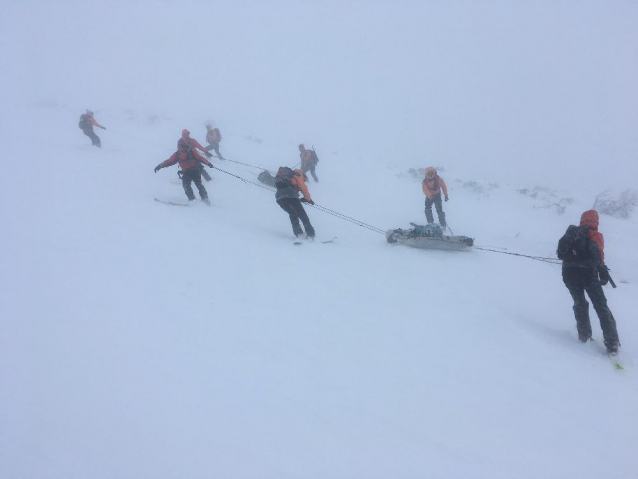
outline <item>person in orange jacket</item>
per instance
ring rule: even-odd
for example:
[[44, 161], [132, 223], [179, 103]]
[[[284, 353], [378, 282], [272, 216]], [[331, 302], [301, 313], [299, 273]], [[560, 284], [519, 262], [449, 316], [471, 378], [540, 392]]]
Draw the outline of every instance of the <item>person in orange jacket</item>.
[[195, 200], [195, 196], [192, 188], [191, 183], [194, 182], [199, 192], [202, 201], [209, 204], [208, 194], [201, 180], [201, 171], [200, 166], [206, 165], [212, 169], [213, 166], [207, 159], [203, 157], [185, 141], [178, 143], [178, 150], [168, 159], [158, 165], [154, 169], [155, 173], [161, 169], [179, 163], [182, 174], [182, 184], [189, 201]]
[[[586, 291], [598, 316], [603, 333], [605, 346], [610, 354], [616, 354], [620, 345], [615, 318], [608, 306], [602, 286], [608, 283], [610, 279], [609, 271], [604, 261], [604, 237], [598, 230], [599, 224], [599, 216], [597, 210], [588, 210], [581, 215], [580, 226], [570, 226], [561, 240], [557, 251], [559, 258], [563, 259], [562, 272], [563, 281], [570, 293], [574, 302], [573, 309], [577, 325], [578, 336], [581, 342], [588, 342], [592, 337], [592, 330], [589, 315], [589, 304], [584, 296]], [[564, 246], [560, 245], [565, 240]]]
[[441, 191], [444, 195], [445, 201], [449, 200], [447, 189], [447, 187], [444, 181], [438, 174], [435, 168], [429, 166], [425, 171], [425, 177], [422, 183], [422, 190], [426, 197], [425, 202], [425, 213], [428, 224], [433, 223], [432, 205], [434, 204], [441, 227], [444, 229], [446, 228], [446, 218], [442, 206]]
[[[302, 204], [303, 203], [314, 204], [304, 180], [303, 170], [299, 169], [292, 170], [290, 167], [280, 167], [274, 180], [276, 189], [276, 201], [281, 208], [288, 214], [293, 230], [294, 235], [297, 237], [304, 234], [304, 230], [301, 228], [299, 219], [303, 224], [307, 238], [315, 238], [315, 231]], [[300, 200], [297, 193], [302, 192], [303, 197]]]
[[315, 182], [318, 182], [318, 178], [315, 172], [315, 168], [318, 162], [317, 154], [313, 150], [309, 150], [305, 148], [304, 144], [300, 144], [298, 147], [300, 152], [300, 157], [301, 161], [300, 165], [305, 176], [309, 170]]
[[[204, 153], [207, 158], [211, 158], [212, 156], [198, 141], [190, 137], [190, 131], [183, 128], [181, 136], [177, 144], [179, 150], [181, 144], [187, 144], [190, 148], [199, 150]], [[211, 181], [212, 179], [210, 175], [204, 169], [203, 164], [198, 164], [201, 174], [206, 181]]]
[[206, 151], [210, 152], [211, 150], [215, 151], [217, 156], [221, 159], [225, 160], [219, 150], [219, 144], [222, 138], [219, 128], [215, 128], [210, 124], [206, 125], [207, 130], [206, 139], [208, 146], [206, 147]]
[[87, 109], [85, 113], [80, 116], [79, 126], [83, 133], [91, 139], [92, 145], [101, 148], [101, 141], [99, 137], [94, 133], [93, 127], [102, 128], [100, 129], [106, 130], [106, 128], [101, 125], [95, 120], [93, 111]]

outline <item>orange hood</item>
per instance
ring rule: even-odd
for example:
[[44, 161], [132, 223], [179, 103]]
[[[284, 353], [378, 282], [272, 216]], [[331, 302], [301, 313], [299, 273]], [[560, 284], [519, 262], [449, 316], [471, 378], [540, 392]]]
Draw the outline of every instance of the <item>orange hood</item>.
[[580, 223], [581, 226], [585, 225], [592, 229], [597, 230], [599, 225], [599, 215], [597, 211], [592, 209], [584, 212], [581, 216]]

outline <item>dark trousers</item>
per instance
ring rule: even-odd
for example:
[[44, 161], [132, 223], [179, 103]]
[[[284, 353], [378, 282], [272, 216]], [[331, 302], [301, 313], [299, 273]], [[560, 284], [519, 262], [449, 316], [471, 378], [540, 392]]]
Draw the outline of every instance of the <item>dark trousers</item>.
[[212, 150], [214, 150], [216, 154], [220, 159], [224, 159], [219, 150], [219, 142], [214, 142], [216, 143], [212, 143], [205, 147], [205, 149], [209, 152]]
[[446, 227], [446, 223], [445, 214], [442, 208], [442, 199], [440, 191], [439, 193], [431, 197], [426, 197], [425, 202], [425, 212], [427, 223], [432, 223], [434, 222], [432, 210], [433, 203], [436, 209], [436, 210], [440, 225], [444, 228]]
[[573, 309], [577, 325], [578, 336], [581, 341], [586, 341], [592, 336], [592, 332], [589, 315], [589, 304], [585, 297], [585, 291], [592, 302], [600, 322], [605, 344], [608, 348], [619, 344], [616, 322], [610, 310], [596, 271], [592, 268], [574, 267], [563, 268], [563, 280], [574, 301]]
[[192, 188], [191, 183], [194, 182], [199, 192], [200, 198], [204, 200], [208, 199], [207, 191], [206, 190], [202, 183], [201, 173], [198, 167], [193, 167], [183, 171], [182, 178], [182, 184], [186, 194], [189, 200], [194, 200], [195, 196]]
[[306, 164], [302, 164], [302, 171], [305, 176], [309, 170], [315, 182], [318, 182], [318, 178], [315, 172], [316, 163], [312, 162], [313, 163]]
[[300, 225], [300, 219], [304, 226], [305, 232], [308, 237], [315, 237], [315, 231], [301, 202], [298, 198], [282, 198], [276, 201], [281, 208], [289, 214], [290, 221], [293, 229], [293, 233], [297, 236], [301, 235], [304, 233]]
[[100, 138], [96, 135], [92, 128], [86, 128], [82, 129], [83, 133], [91, 139], [93, 147], [94, 146], [96, 146], [101, 148], [101, 142]]

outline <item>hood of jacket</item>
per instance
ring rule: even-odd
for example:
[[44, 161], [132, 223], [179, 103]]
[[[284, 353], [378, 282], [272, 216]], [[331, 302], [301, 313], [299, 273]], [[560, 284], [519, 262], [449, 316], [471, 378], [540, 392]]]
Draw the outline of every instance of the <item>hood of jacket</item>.
[[599, 215], [597, 211], [592, 209], [584, 212], [581, 216], [580, 223], [581, 226], [587, 226], [594, 230], [598, 230], [599, 222]]

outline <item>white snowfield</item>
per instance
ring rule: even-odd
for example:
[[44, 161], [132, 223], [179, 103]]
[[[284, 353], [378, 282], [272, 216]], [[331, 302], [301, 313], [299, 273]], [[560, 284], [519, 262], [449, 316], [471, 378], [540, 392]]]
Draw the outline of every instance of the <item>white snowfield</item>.
[[[620, 330], [622, 371], [615, 370], [604, 351], [598, 317], [590, 307], [595, 343], [578, 343], [570, 295], [561, 280], [561, 266], [489, 251], [425, 251], [387, 243], [383, 235], [306, 206], [318, 240], [295, 247], [288, 217], [275, 202], [274, 193], [215, 170], [207, 187], [212, 205], [172, 206], [154, 200], [186, 202], [175, 166], [152, 172], [173, 153], [183, 127], [204, 144], [206, 121], [222, 129], [221, 153], [231, 159], [270, 169], [297, 164], [299, 143], [317, 147], [319, 183], [308, 182], [315, 203], [384, 230], [425, 223], [420, 177], [425, 166], [437, 166], [450, 191], [444, 207], [453, 234], [474, 237], [476, 247], [553, 258], [558, 240], [605, 189], [615, 196], [638, 185], [638, 137], [638, 2], [514, 2], [506, 0], [262, 2], [180, 1], [43, 2], [25, 0], [0, 4], [0, 479], [638, 479], [638, 210], [626, 220], [600, 215], [607, 262], [618, 287], [604, 289]], [[76, 125], [86, 107], [95, 111], [104, 148], [94, 148]], [[255, 183], [260, 169], [214, 159], [214, 165]]]
[[[3, 178], [2, 343], [0, 350], [1, 478], [169, 478], [222, 477], [227, 478], [426, 477], [445, 478], [634, 477], [638, 470], [638, 384], [634, 359], [638, 341], [635, 313], [637, 256], [635, 252], [636, 222], [601, 216], [601, 229], [607, 241], [607, 259], [619, 288], [605, 288], [620, 334], [625, 371], [616, 372], [602, 349], [600, 327], [592, 310], [595, 345], [578, 343], [569, 294], [561, 281], [560, 266], [490, 252], [423, 251], [386, 243], [384, 236], [306, 207], [319, 239], [339, 238], [334, 244], [308, 243], [295, 247], [288, 219], [270, 193], [212, 169], [213, 181], [205, 184], [213, 204], [183, 208], [157, 203], [152, 198], [185, 201], [174, 166], [153, 174], [153, 167], [171, 154], [182, 126], [188, 126], [201, 141], [204, 125], [193, 122], [146, 128], [105, 112], [97, 119], [114, 131], [126, 131], [130, 138], [99, 130], [104, 149], [96, 150], [74, 125], [75, 113], [63, 109], [33, 111], [49, 128], [40, 133], [47, 154], [25, 160], [34, 170], [23, 178], [18, 167]], [[450, 201], [443, 204], [454, 233], [475, 236], [477, 245], [540, 256], [553, 256], [558, 238], [593, 200], [584, 193], [560, 215], [503, 183], [488, 194], [475, 194], [456, 181], [453, 169], [440, 172], [450, 186]], [[382, 171], [358, 170], [352, 159], [325, 153], [317, 169], [321, 183], [308, 183], [315, 202], [382, 228], [407, 227], [410, 221], [424, 222], [420, 181], [391, 166]], [[228, 157], [273, 168], [296, 160], [296, 145], [290, 145], [287, 163], [229, 132], [221, 146]], [[215, 165], [256, 182], [249, 168], [214, 159]], [[156, 147], [131, 138], [167, 144]]]

